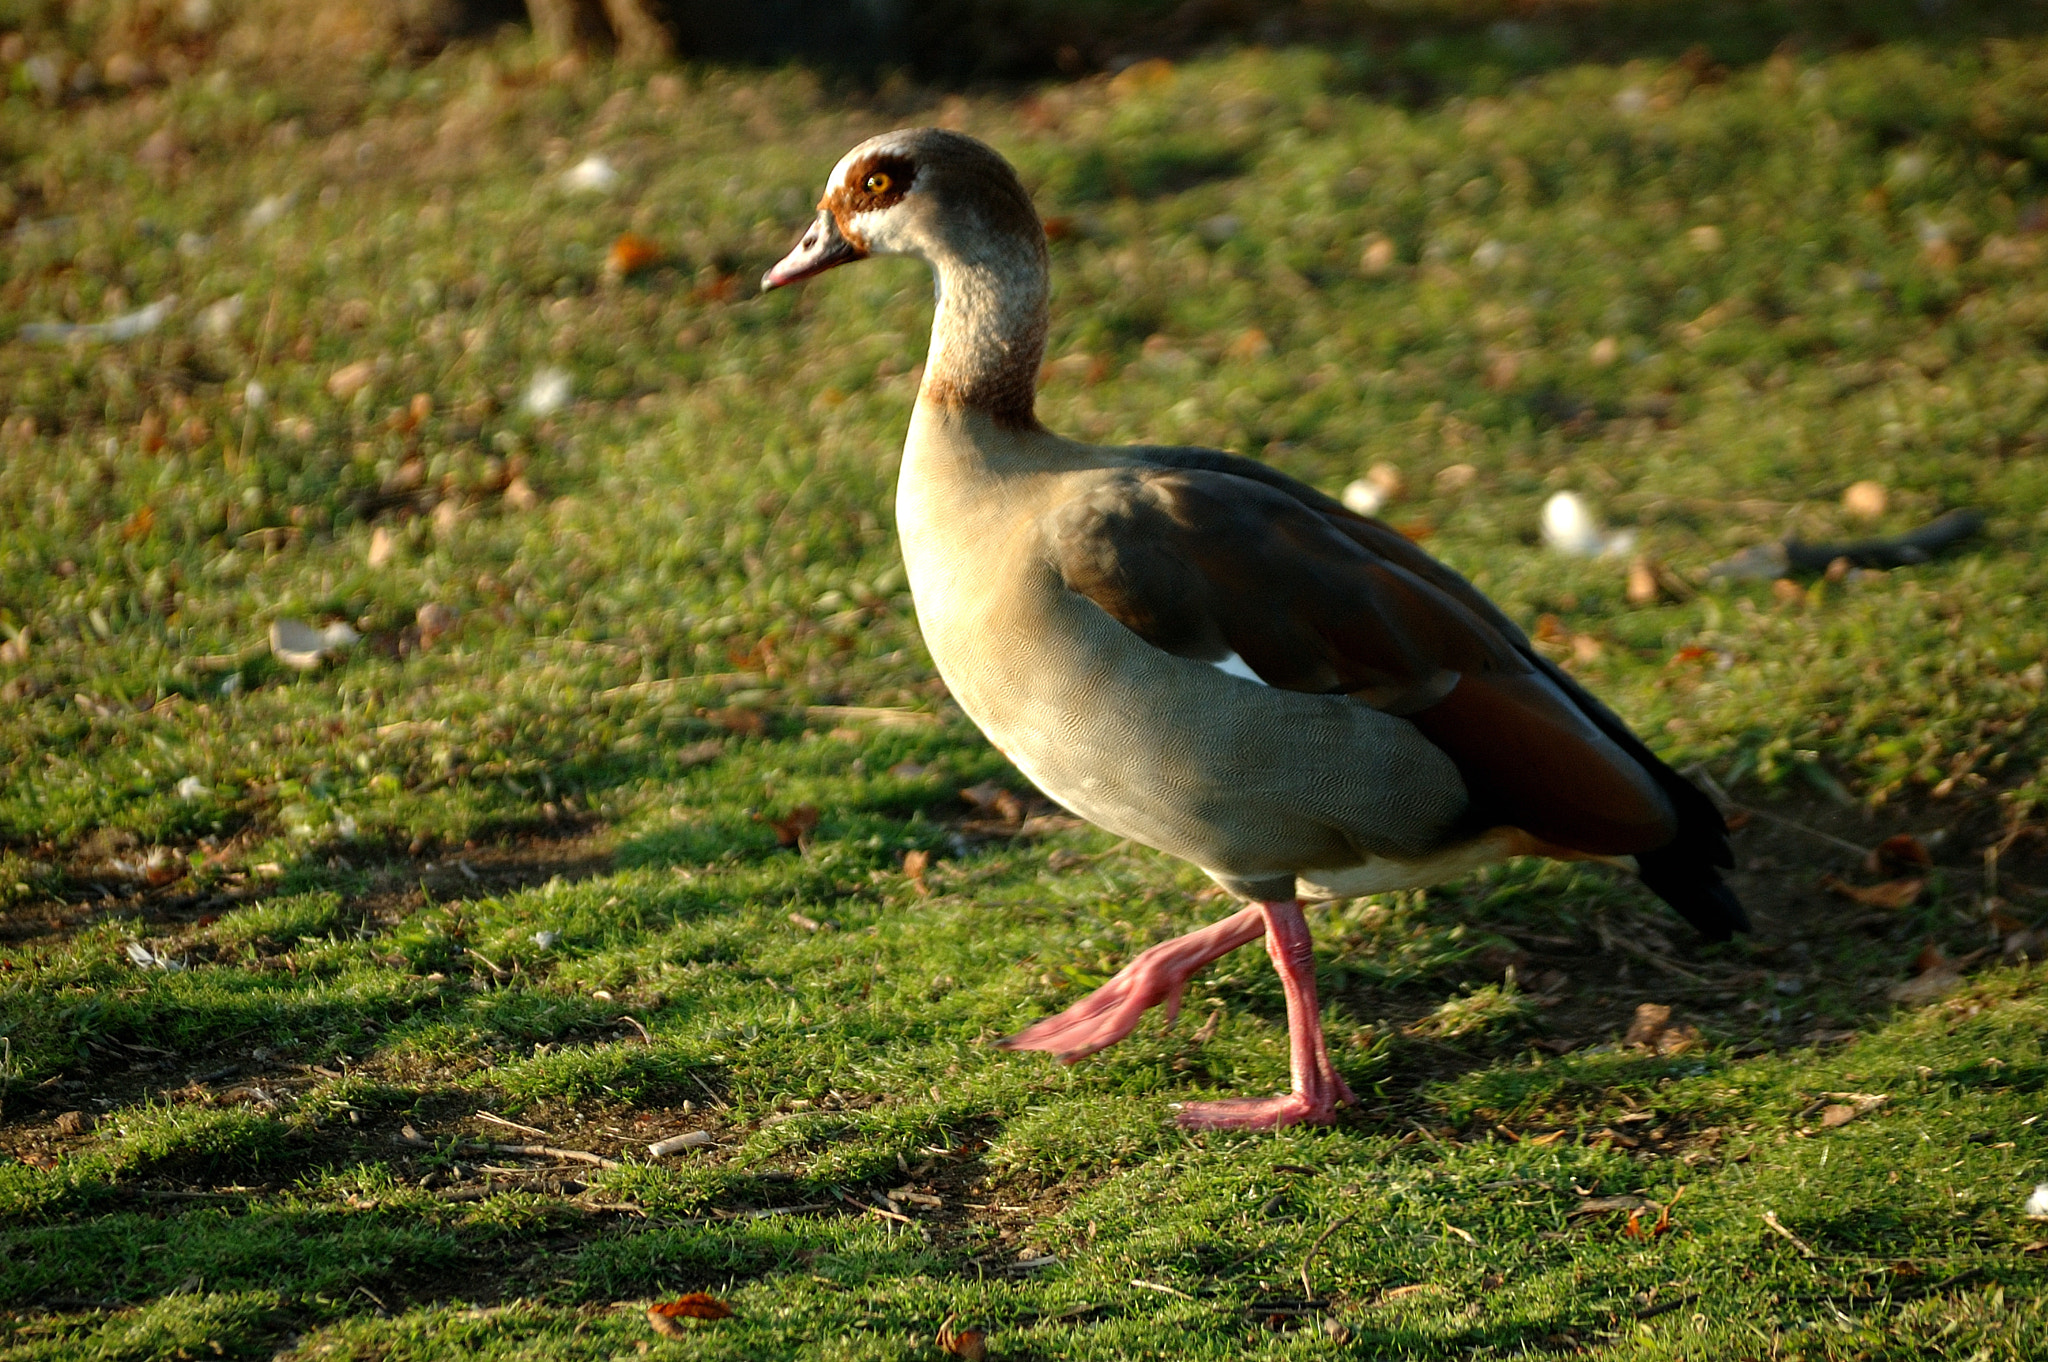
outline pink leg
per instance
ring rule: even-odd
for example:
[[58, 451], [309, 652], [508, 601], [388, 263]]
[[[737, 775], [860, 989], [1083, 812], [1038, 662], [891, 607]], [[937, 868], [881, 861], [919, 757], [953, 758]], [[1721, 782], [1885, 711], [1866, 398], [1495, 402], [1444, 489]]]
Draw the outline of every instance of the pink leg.
[[[1005, 1049], [1048, 1051], [1068, 1064], [1107, 1047], [1128, 1036], [1148, 1008], [1164, 1002], [1169, 1021], [1178, 1015], [1184, 983], [1205, 965], [1266, 933], [1267, 921], [1263, 906], [1249, 907], [1206, 928], [1144, 950], [1099, 989], [1062, 1013], [1041, 1021], [999, 1043]], [[1310, 1015], [1314, 1012], [1312, 978]]]
[[1197, 1129], [1246, 1129], [1271, 1128], [1298, 1123], [1331, 1124], [1337, 1105], [1357, 1100], [1331, 1065], [1321, 1027], [1314, 973], [1312, 939], [1298, 901], [1260, 903], [1255, 910], [1263, 916], [1268, 949], [1284, 988], [1290, 1037], [1291, 1092], [1282, 1096], [1184, 1104], [1178, 1119], [1181, 1126]]

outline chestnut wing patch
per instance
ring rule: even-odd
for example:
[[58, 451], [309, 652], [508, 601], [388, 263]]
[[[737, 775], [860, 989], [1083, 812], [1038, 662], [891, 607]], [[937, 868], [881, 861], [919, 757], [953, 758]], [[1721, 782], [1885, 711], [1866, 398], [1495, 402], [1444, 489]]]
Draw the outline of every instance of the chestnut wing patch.
[[1333, 504], [1327, 511], [1271, 481], [1204, 467], [1138, 467], [1120, 471], [1051, 515], [1046, 529], [1051, 558], [1066, 584], [1154, 646], [1190, 659], [1217, 662], [1234, 652], [1272, 687], [1344, 695], [1409, 718], [1457, 764], [1473, 796], [1475, 817], [1516, 826], [1558, 846], [1595, 854], [1626, 854], [1661, 845], [1673, 836], [1673, 812], [1654, 772], [1617, 745], [1529, 653], [1519, 632], [1469, 584], [1378, 522], [1363, 521]]

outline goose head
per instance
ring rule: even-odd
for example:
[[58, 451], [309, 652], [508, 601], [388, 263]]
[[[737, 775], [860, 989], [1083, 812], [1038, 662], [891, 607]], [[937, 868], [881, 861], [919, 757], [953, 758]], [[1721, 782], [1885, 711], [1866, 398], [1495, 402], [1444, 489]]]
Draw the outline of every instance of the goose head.
[[936, 275], [938, 303], [919, 405], [982, 414], [1011, 427], [1033, 426], [1036, 380], [1048, 327], [1048, 264], [1045, 234], [1028, 193], [1002, 155], [976, 139], [943, 129], [921, 128], [886, 133], [857, 145], [834, 167], [813, 223], [795, 247], [762, 278], [763, 290], [778, 288], [870, 256], [908, 256], [924, 261]]
[[939, 128], [900, 129], [867, 140], [850, 150], [831, 171], [813, 223], [791, 251], [762, 277], [763, 291], [778, 288], [870, 256], [902, 255], [922, 259], [938, 270], [943, 290], [950, 267], [984, 265], [1011, 273], [1023, 266], [1042, 276], [1045, 248], [1043, 231], [1029, 196], [1010, 165], [989, 146], [969, 136]]

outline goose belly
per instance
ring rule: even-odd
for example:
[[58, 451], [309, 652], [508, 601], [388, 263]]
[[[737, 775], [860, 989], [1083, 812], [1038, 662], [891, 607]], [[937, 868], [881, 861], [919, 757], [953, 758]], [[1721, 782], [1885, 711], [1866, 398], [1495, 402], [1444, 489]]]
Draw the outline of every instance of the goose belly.
[[1439, 852], [1466, 804], [1466, 789], [1451, 762], [1408, 723], [1347, 699], [1279, 690], [1151, 647], [1084, 599], [1049, 581], [991, 608], [948, 612], [918, 609], [928, 645], [954, 698], [998, 748], [1049, 797], [1105, 829], [1183, 858], [1224, 879], [1244, 880], [1357, 867], [1382, 858], [1413, 861]]

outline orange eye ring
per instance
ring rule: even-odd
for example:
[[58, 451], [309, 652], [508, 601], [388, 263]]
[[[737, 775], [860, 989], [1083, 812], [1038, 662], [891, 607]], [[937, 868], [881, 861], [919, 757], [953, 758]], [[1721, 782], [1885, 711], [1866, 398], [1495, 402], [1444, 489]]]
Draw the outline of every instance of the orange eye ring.
[[868, 174], [863, 181], [863, 187], [866, 192], [877, 195], [886, 193], [892, 185], [893, 181], [891, 176], [884, 172], [875, 171]]

